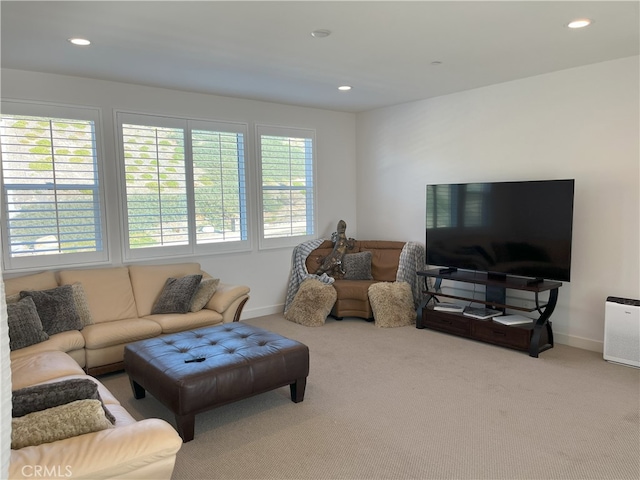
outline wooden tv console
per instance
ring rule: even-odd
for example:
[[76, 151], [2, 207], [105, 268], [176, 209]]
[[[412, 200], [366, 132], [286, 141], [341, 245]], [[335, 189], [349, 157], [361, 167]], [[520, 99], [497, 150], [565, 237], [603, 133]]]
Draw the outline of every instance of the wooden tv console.
[[[543, 280], [533, 281], [527, 278], [515, 277], [493, 277], [485, 273], [453, 270], [433, 269], [416, 272], [425, 278], [426, 297], [417, 314], [416, 329], [427, 328], [515, 349], [528, 351], [530, 356], [538, 357], [539, 353], [553, 347], [554, 343], [551, 323], [549, 319], [557, 303], [558, 289], [563, 283]], [[440, 311], [433, 310], [433, 305], [428, 305], [436, 296], [462, 300], [486, 305], [490, 308], [501, 310], [507, 309], [526, 312], [537, 312], [540, 316], [530, 324], [508, 326], [500, 324], [489, 319], [481, 320], [466, 316], [461, 313]], [[445, 280], [485, 285], [486, 296], [484, 301], [462, 296], [440, 293], [441, 284]], [[534, 294], [535, 308], [529, 308], [506, 304], [506, 289], [530, 292]], [[545, 304], [540, 304], [539, 293], [549, 291], [549, 297]], [[428, 277], [435, 278], [433, 290], [428, 288]]]

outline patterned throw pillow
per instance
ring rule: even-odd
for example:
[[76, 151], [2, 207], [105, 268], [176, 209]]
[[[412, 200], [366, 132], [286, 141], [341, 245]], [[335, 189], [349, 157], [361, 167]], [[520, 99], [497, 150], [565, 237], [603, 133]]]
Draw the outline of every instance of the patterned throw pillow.
[[379, 282], [369, 286], [368, 291], [368, 295], [374, 318], [374, 322], [375, 326], [385, 328], [407, 326], [415, 323], [416, 319], [416, 314], [411, 287], [408, 282]]
[[191, 302], [190, 311], [195, 312], [202, 310], [211, 298], [215, 292], [219, 284], [220, 279], [210, 278], [206, 278], [201, 281]]
[[11, 448], [16, 449], [48, 443], [84, 434], [112, 428], [112, 424], [107, 419], [101, 406], [101, 401], [88, 399], [86, 400], [78, 400], [67, 404], [28, 414], [22, 417], [12, 419]]
[[330, 313], [337, 299], [337, 293], [335, 288], [330, 284], [326, 284], [314, 278], [306, 278], [301, 284], [293, 300], [284, 315], [286, 320], [303, 325], [312, 327], [324, 325], [327, 317]]
[[40, 291], [21, 291], [20, 294], [23, 299], [28, 296], [32, 298], [45, 331], [49, 336], [62, 332], [72, 330], [80, 330], [84, 327], [76, 308], [73, 293], [73, 289], [71, 285], [65, 285], [53, 289]]
[[28, 297], [13, 303], [7, 304], [8, 326], [8, 330], [10, 341], [10, 351], [19, 349], [42, 342], [50, 338], [44, 330], [34, 302], [32, 298]]
[[15, 294], [9, 295], [5, 297], [5, 300], [7, 305], [9, 304], [16, 303], [21, 299], [20, 294], [21, 293], [17, 293]]
[[108, 411], [101, 398], [98, 389], [98, 385], [93, 381], [87, 378], [75, 378], [49, 383], [36, 385], [23, 388], [12, 392], [12, 417], [20, 417], [35, 412], [62, 405], [78, 400], [92, 399], [100, 401], [106, 417], [112, 424], [116, 421], [115, 417]]
[[74, 300], [77, 312], [82, 322], [83, 326], [90, 325], [94, 323], [89, 307], [84, 289], [81, 282], [76, 283], [72, 284], [72, 288]]
[[371, 269], [372, 253], [368, 251], [351, 254], [345, 254], [343, 258], [343, 269], [345, 272], [343, 279], [347, 280], [373, 280]]
[[192, 299], [201, 282], [202, 275], [188, 275], [178, 279], [170, 277], [167, 280], [160, 295], [154, 304], [151, 313], [154, 314], [180, 313], [186, 313], [190, 310]]

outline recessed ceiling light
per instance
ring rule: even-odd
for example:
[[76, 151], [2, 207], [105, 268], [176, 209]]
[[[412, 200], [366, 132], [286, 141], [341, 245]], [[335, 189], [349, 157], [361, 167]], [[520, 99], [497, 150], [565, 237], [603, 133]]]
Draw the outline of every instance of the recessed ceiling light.
[[437, 60], [431, 62], [431, 65], [436, 66], [438, 66], [442, 64], [444, 62]]
[[328, 37], [331, 33], [331, 31], [326, 29], [318, 29], [320, 30], [315, 30], [311, 32], [311, 36], [315, 38], [324, 38]]
[[582, 28], [588, 26], [593, 23], [590, 19], [579, 19], [572, 21], [566, 25], [569, 28], [575, 29]]
[[348, 91], [352, 89], [352, 87], [348, 85], [338, 86], [338, 90], [343, 91]]
[[79, 46], [86, 46], [90, 45], [91, 42], [89, 40], [82, 38], [69, 38], [68, 41], [73, 44]]

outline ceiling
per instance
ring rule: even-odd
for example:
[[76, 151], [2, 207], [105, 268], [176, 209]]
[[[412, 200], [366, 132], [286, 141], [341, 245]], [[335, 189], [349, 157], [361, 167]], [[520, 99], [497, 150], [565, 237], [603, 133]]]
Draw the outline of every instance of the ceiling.
[[[1, 28], [1, 66], [5, 68], [70, 75], [350, 112], [356, 112], [433, 97], [560, 70], [640, 54], [639, 1], [531, 1], [407, 1], [253, 1], [103, 1], [1, 1], [0, 6]], [[585, 29], [567, 29], [567, 22], [586, 16], [595, 22]], [[89, 47], [74, 47], [66, 39], [78, 36], [92, 40]], [[332, 34], [325, 38], [311, 37], [312, 30], [329, 29]], [[352, 85], [350, 92], [339, 92], [338, 85]]]

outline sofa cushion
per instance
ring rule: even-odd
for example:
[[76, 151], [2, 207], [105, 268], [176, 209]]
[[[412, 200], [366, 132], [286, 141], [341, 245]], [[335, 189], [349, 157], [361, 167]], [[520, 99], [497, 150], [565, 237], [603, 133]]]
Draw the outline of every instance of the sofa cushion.
[[353, 299], [368, 302], [368, 290], [369, 286], [377, 282], [374, 281], [362, 280], [346, 280], [336, 280], [332, 285], [336, 290], [338, 299]]
[[183, 314], [189, 312], [192, 299], [202, 279], [202, 275], [198, 274], [194, 275], [189, 275], [179, 278], [175, 278], [171, 277], [167, 279], [163, 288], [153, 305], [151, 313], [156, 314], [179, 313]]
[[214, 294], [220, 282], [220, 279], [212, 278], [202, 278], [199, 286], [191, 302], [190, 309], [191, 312], [197, 312], [203, 309]]
[[15, 303], [7, 304], [8, 328], [11, 351], [21, 349], [47, 340], [49, 336], [44, 330], [34, 302], [31, 297], [26, 297]]
[[191, 312], [184, 314], [175, 314], [177, 313], [151, 315], [143, 318], [153, 321], [161, 327], [163, 334], [174, 333], [217, 324], [223, 322], [223, 316], [219, 313], [215, 311], [207, 309], [202, 309], [197, 312]]
[[75, 360], [68, 355], [59, 351], [44, 351], [28, 355], [16, 357], [11, 356], [12, 390], [16, 390], [22, 388], [32, 385], [61, 378], [70, 375], [82, 375], [85, 373]]
[[[81, 358], [84, 359], [84, 338], [81, 332], [76, 330], [71, 330], [52, 335], [45, 341], [17, 350], [11, 352], [11, 359], [26, 355], [31, 355], [39, 352], [48, 351], [58, 351], [70, 354], [76, 358], [75, 353], [78, 352], [81, 354]], [[83, 360], [79, 362], [80, 366], [84, 366]]]
[[372, 255], [372, 274], [374, 279], [378, 281], [394, 282], [397, 278], [397, 273], [401, 255], [405, 242], [381, 241], [368, 241], [360, 243], [360, 251], [371, 251]]
[[144, 317], [150, 315], [155, 302], [163, 288], [168, 277], [179, 278], [187, 275], [202, 274], [199, 263], [192, 263], [186, 263], [163, 265], [130, 265], [129, 270], [133, 292], [135, 296], [136, 311], [138, 315], [130, 315], [133, 316]]
[[22, 417], [12, 419], [11, 448], [16, 449], [48, 443], [84, 434], [98, 431], [113, 427], [106, 417], [100, 401], [88, 399], [80, 400], [44, 410], [28, 414]]
[[105, 416], [113, 424], [116, 420], [106, 408], [98, 391], [98, 385], [88, 378], [74, 378], [26, 387], [12, 392], [12, 417], [21, 417], [30, 413], [43, 410], [65, 404], [78, 400], [89, 399], [99, 400], [105, 412]]
[[137, 311], [127, 267], [110, 267], [79, 270], [63, 270], [59, 272], [60, 284], [68, 284], [81, 283], [84, 290], [94, 323], [137, 317]]
[[53, 289], [38, 291], [21, 291], [20, 294], [23, 298], [28, 296], [32, 298], [37, 310], [44, 329], [49, 335], [71, 330], [78, 330], [82, 329], [83, 325], [79, 315], [78, 315], [73, 294], [73, 289], [71, 285], [64, 285]]
[[162, 329], [157, 323], [147, 319], [133, 318], [128, 319], [118, 320], [110, 322], [103, 322], [85, 327], [82, 332], [85, 339], [85, 347], [88, 349], [99, 349], [118, 345], [122, 345], [136, 341], [154, 337], [162, 334]]
[[5, 292], [6, 296], [17, 294], [21, 291], [26, 290], [46, 290], [54, 288], [58, 286], [54, 271], [46, 271], [41, 273], [12, 278], [4, 278]]
[[343, 266], [344, 274], [343, 279], [348, 280], [373, 280], [371, 269], [372, 265], [372, 253], [368, 251], [343, 255]]

